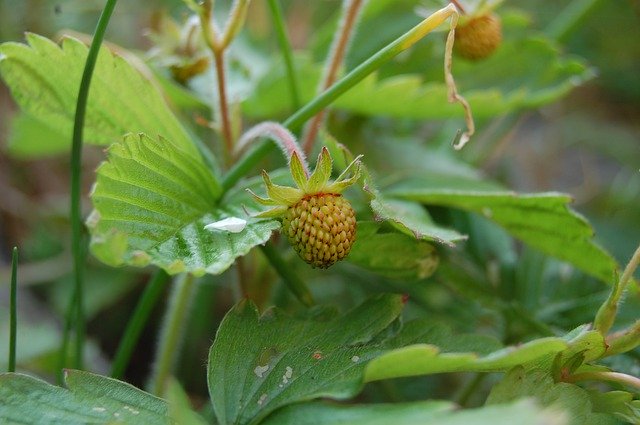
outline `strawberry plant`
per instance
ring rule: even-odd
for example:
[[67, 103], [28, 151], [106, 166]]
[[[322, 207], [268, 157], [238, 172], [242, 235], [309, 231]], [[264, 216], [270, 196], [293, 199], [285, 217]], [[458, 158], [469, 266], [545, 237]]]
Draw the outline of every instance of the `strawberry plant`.
[[[620, 218], [608, 211], [591, 215], [602, 239], [568, 193], [524, 190], [512, 176], [525, 176], [526, 168], [508, 153], [507, 145], [545, 132], [542, 126], [521, 124], [542, 110], [553, 115], [573, 89], [598, 79], [588, 61], [570, 53], [582, 24], [600, 13], [597, 0], [573, 0], [542, 28], [530, 5], [489, 1], [344, 0], [335, 10], [323, 2], [224, 2], [184, 0], [175, 4], [177, 15], [154, 14], [146, 53], [103, 40], [118, 1], [107, 0], [92, 36], [68, 30], [59, 40], [32, 33], [0, 45], [0, 75], [16, 105], [5, 151], [12, 171], [25, 162], [36, 171], [42, 163], [68, 170], [69, 189], [59, 193], [66, 206], [16, 204], [14, 221], [34, 230], [16, 240], [7, 272], [6, 310], [3, 303], [0, 358], [8, 372], [0, 374], [0, 423], [359, 424], [475, 423], [588, 424], [640, 423], [640, 320], [636, 270], [639, 264], [637, 151], [605, 146], [623, 164], [624, 183], [597, 195], [629, 215], [624, 232], [612, 231]], [[307, 37], [292, 44], [293, 27], [304, 22]], [[572, 126], [564, 140], [591, 139]], [[589, 119], [566, 116], [563, 121], [587, 127]], [[521, 147], [528, 161], [535, 161], [533, 148]], [[562, 170], [578, 166], [563, 155]], [[11, 190], [6, 199], [25, 199]], [[44, 182], [56, 179], [48, 168]]]

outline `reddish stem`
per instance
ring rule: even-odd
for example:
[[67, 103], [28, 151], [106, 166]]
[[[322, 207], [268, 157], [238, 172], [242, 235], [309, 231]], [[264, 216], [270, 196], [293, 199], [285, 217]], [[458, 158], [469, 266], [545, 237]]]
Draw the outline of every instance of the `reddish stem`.
[[451, 3], [455, 5], [458, 10], [459, 10], [461, 14], [465, 15], [466, 13], [466, 12], [463, 6], [456, 0], [450, 0]]
[[[335, 38], [330, 52], [329, 63], [327, 70], [318, 92], [321, 92], [327, 89], [336, 81], [338, 72], [345, 56], [355, 25], [359, 12], [363, 4], [363, 0], [345, 0], [349, 2], [345, 6], [345, 12], [342, 23], [339, 30], [339, 36]], [[313, 145], [325, 116], [325, 111], [323, 110], [312, 118], [307, 128], [303, 138], [303, 148], [307, 155], [311, 153]]]
[[221, 123], [221, 129], [226, 149], [225, 149], [228, 162], [231, 160], [233, 149], [233, 140], [229, 115], [229, 111], [226, 90], [224, 63], [224, 50], [215, 50], [213, 51], [217, 76], [217, 82], [219, 97], [219, 108]]

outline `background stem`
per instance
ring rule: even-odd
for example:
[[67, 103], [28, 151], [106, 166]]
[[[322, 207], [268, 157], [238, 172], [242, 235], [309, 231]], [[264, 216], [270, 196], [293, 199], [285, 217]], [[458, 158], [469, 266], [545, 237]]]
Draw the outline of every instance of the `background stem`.
[[278, 40], [285, 64], [285, 68], [287, 75], [287, 81], [292, 102], [293, 108], [298, 109], [301, 104], [297, 78], [293, 61], [292, 47], [288, 37], [282, 11], [282, 9], [278, 0], [269, 0], [268, 2]]
[[551, 38], [559, 42], [565, 42], [577, 29], [581, 28], [583, 23], [589, 16], [600, 4], [602, 0], [574, 0], [569, 3], [564, 10], [562, 10], [546, 29], [545, 32]]
[[15, 372], [16, 364], [17, 331], [17, 274], [18, 252], [18, 248], [14, 247], [12, 251], [12, 266], [10, 292], [10, 332], [9, 349], [8, 372]]
[[155, 272], [150, 281], [146, 286], [142, 295], [131, 318], [128, 323], [123, 336], [120, 342], [112, 364], [111, 377], [118, 379], [122, 377], [130, 360], [132, 354], [141, 333], [144, 328], [153, 309], [162, 294], [168, 280], [168, 275], [161, 268]]
[[[328, 88], [336, 81], [338, 72], [343, 63], [345, 56], [356, 26], [357, 19], [364, 3], [364, 0], [345, 0], [344, 2], [342, 18], [332, 43], [327, 61], [324, 75], [317, 92], [320, 93]], [[318, 132], [324, 121], [326, 111], [322, 110], [313, 117], [309, 123], [303, 136], [303, 148], [308, 156], [311, 152]]]
[[180, 352], [183, 339], [182, 327], [186, 322], [190, 304], [194, 290], [194, 277], [190, 274], [182, 274], [175, 280], [169, 300], [169, 304], [165, 315], [160, 333], [159, 343], [157, 348], [155, 366], [148, 387], [149, 391], [154, 394], [161, 397], [164, 393], [167, 383]]
[[82, 230], [80, 194], [81, 188], [81, 160], [84, 123], [89, 89], [99, 50], [109, 21], [116, 4], [118, 0], [108, 0], [99, 19], [88, 53], [79, 89], [74, 122], [71, 156], [71, 205], [72, 251], [74, 266], [74, 280], [75, 294], [70, 298], [75, 301], [75, 317], [76, 341], [75, 360], [74, 365], [77, 369], [81, 369], [83, 365], [84, 338], [85, 330], [83, 299], [84, 244], [82, 242]]

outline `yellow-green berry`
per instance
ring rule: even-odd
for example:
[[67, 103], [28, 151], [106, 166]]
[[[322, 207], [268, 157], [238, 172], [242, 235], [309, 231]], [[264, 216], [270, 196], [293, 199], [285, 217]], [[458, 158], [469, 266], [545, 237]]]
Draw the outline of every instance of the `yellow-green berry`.
[[331, 194], [319, 193], [312, 195], [307, 195], [296, 204], [288, 208], [283, 218], [283, 231], [291, 244], [302, 259], [314, 267], [326, 268], [347, 256], [356, 237], [356, 221], [354, 211], [348, 200], [339, 194]]

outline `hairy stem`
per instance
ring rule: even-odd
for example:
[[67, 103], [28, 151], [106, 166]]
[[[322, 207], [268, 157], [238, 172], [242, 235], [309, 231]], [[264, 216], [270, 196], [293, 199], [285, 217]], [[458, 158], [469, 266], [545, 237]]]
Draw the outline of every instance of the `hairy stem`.
[[15, 372], [16, 362], [17, 326], [17, 274], [18, 252], [18, 248], [14, 247], [12, 251], [11, 275], [10, 292], [10, 328], [9, 349], [8, 368], [8, 372]]
[[623, 353], [633, 350], [640, 345], [640, 319], [626, 329], [609, 335], [606, 340], [607, 346], [607, 350], [604, 356], [608, 356]]
[[221, 40], [221, 51], [227, 48], [240, 30], [245, 20], [248, 7], [250, 0], [235, 0], [223, 33]]
[[71, 159], [71, 200], [72, 252], [74, 264], [73, 270], [75, 294], [71, 297], [75, 302], [75, 326], [76, 334], [75, 367], [81, 370], [83, 363], [83, 358], [85, 330], [83, 298], [84, 247], [82, 242], [81, 197], [81, 160], [84, 124], [89, 89], [99, 50], [109, 21], [116, 4], [118, 0], [108, 0], [98, 22], [88, 53], [83, 72], [79, 89], [75, 113], [72, 142]]
[[293, 153], [297, 154], [305, 170], [308, 177], [310, 173], [306, 157], [303, 151], [293, 135], [290, 131], [279, 123], [267, 121], [259, 124], [246, 131], [238, 141], [236, 149], [236, 153], [238, 153], [255, 141], [261, 138], [269, 138], [274, 141], [281, 149], [288, 163]]
[[[350, 72], [330, 88], [315, 98], [288, 118], [283, 124], [287, 128], [292, 131], [296, 131], [311, 117], [334, 101], [385, 63], [412, 46], [427, 35], [453, 15], [457, 15], [456, 7], [450, 4], [432, 14], [410, 30], [386, 46]], [[274, 145], [267, 140], [257, 145], [234, 165], [228, 172], [223, 181], [223, 187], [225, 191], [230, 189], [242, 178], [265, 156], [272, 151]]]
[[626, 267], [620, 279], [613, 286], [609, 295], [597, 312], [594, 322], [594, 328], [599, 331], [602, 335], [606, 335], [612, 327], [616, 317], [620, 301], [625, 290], [631, 280], [634, 273], [640, 264], [640, 245], [639, 245]]
[[278, 0], [269, 0], [268, 2], [276, 31], [277, 37], [284, 60], [287, 77], [287, 81], [289, 86], [289, 90], [292, 101], [293, 107], [295, 109], [299, 108], [301, 104], [297, 78], [293, 62], [292, 46], [287, 35], [285, 24], [281, 7]]
[[308, 307], [315, 305], [312, 294], [305, 283], [291, 268], [284, 260], [271, 242], [267, 242], [264, 246], [260, 246], [261, 250], [270, 263], [283, 280], [285, 284], [301, 303]]
[[111, 373], [111, 377], [118, 379], [122, 377], [130, 360], [132, 353], [154, 307], [162, 294], [168, 280], [168, 274], [160, 269], [155, 272], [150, 281], [146, 286], [133, 314], [129, 320], [126, 329], [117, 349], [112, 365]]
[[572, 383], [591, 380], [598, 381], [612, 382], [640, 389], [640, 378], [617, 372], [584, 372], [568, 376], [564, 381]]
[[187, 322], [189, 308], [195, 288], [194, 281], [194, 277], [190, 274], [185, 274], [180, 276], [175, 280], [169, 300], [169, 304], [164, 318], [156, 354], [156, 359], [148, 387], [150, 392], [158, 396], [163, 396], [169, 378], [178, 357], [183, 340], [183, 325]]
[[[342, 19], [334, 38], [332, 44], [328, 58], [324, 76], [318, 88], [318, 93], [320, 93], [328, 88], [336, 81], [339, 70], [342, 64], [356, 26], [357, 19], [365, 2], [362, 0], [345, 0], [343, 4], [343, 10]], [[309, 123], [303, 136], [303, 146], [306, 153], [310, 155], [318, 132], [324, 121], [326, 111], [322, 110], [313, 117]]]

